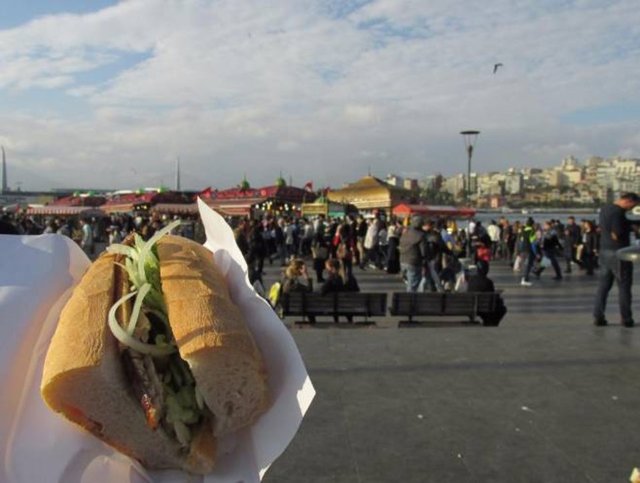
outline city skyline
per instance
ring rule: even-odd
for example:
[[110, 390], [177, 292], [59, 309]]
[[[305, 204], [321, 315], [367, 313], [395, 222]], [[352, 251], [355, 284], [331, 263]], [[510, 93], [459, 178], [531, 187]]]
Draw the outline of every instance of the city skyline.
[[13, 2], [0, 20], [0, 139], [7, 153], [9, 185], [27, 190], [76, 186], [114, 189], [173, 184], [175, 161], [180, 158], [182, 186], [187, 190], [236, 185], [245, 173], [254, 186], [271, 184], [280, 172], [300, 185], [311, 179], [318, 185], [335, 186], [370, 172], [380, 177], [392, 172], [404, 175], [438, 173], [449, 176], [466, 171], [466, 155], [459, 131], [466, 129], [481, 130], [473, 160], [472, 172], [500, 171], [528, 166], [550, 167], [570, 154], [582, 159], [592, 156], [640, 157], [640, 80], [638, 64], [640, 49], [640, 13], [633, 1], [520, 2], [492, 1], [478, 7], [467, 1], [414, 2], [409, 0], [328, 2], [312, 1], [274, 3], [195, 0], [169, 3], [145, 0], [83, 2], [68, 0], [60, 2]]

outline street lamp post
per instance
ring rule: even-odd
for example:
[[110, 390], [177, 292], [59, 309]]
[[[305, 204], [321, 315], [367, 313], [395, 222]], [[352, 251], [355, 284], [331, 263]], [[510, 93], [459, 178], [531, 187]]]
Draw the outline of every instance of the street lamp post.
[[465, 145], [466, 150], [468, 155], [468, 165], [466, 181], [465, 192], [465, 201], [468, 206], [470, 200], [471, 188], [470, 183], [471, 167], [471, 163], [474, 145], [480, 132], [476, 130], [468, 130], [466, 131], [461, 131], [460, 133], [463, 137]]

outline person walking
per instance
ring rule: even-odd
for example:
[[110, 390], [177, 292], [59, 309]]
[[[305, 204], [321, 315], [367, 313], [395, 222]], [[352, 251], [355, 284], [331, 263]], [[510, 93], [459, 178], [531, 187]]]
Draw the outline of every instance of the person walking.
[[324, 265], [329, 256], [329, 248], [321, 232], [316, 232], [313, 240], [311, 249], [313, 261], [313, 266], [316, 273], [316, 280], [319, 284], [324, 282], [323, 274]]
[[428, 285], [432, 292], [441, 291], [443, 290], [439, 275], [442, 269], [442, 259], [444, 254], [453, 254], [444, 241], [439, 230], [435, 226], [433, 220], [426, 220], [423, 229], [425, 235], [427, 247], [425, 269], [423, 272], [423, 283]]
[[597, 247], [598, 243], [598, 236], [594, 224], [591, 220], [583, 220], [582, 225], [583, 225], [582, 242], [582, 250], [581, 261], [583, 266], [586, 271], [586, 275], [592, 276], [594, 275], [594, 271], [598, 249]]
[[501, 228], [495, 220], [491, 220], [491, 222], [487, 228], [487, 234], [490, 240], [491, 244], [491, 259], [497, 259], [501, 255], [499, 251], [501, 236]]
[[400, 263], [401, 269], [407, 288], [407, 292], [417, 292], [421, 282], [426, 262], [427, 246], [425, 234], [422, 230], [423, 220], [420, 215], [415, 215], [411, 217], [410, 226], [404, 230], [400, 238], [399, 245]]
[[81, 246], [85, 253], [91, 258], [93, 257], [94, 253], [94, 236], [93, 229], [89, 221], [85, 218], [82, 225], [82, 233]]
[[634, 325], [631, 308], [631, 291], [633, 271], [633, 262], [621, 261], [616, 256], [616, 251], [629, 246], [632, 223], [626, 216], [626, 212], [632, 209], [640, 203], [640, 196], [635, 193], [624, 193], [616, 201], [601, 208], [599, 217], [600, 233], [599, 264], [600, 268], [598, 285], [593, 312], [594, 324], [598, 326], [604, 326], [608, 323], [605, 317], [605, 312], [608, 295], [615, 281], [618, 285], [619, 299], [619, 306], [622, 326], [630, 327]]
[[363, 261], [361, 261], [361, 266], [365, 266], [368, 262], [370, 268], [378, 268], [378, 250], [379, 232], [381, 224], [379, 217], [377, 216], [369, 221], [366, 232], [363, 244], [365, 256]]
[[[556, 250], [562, 249], [558, 236], [550, 221], [545, 221], [543, 227], [543, 233], [541, 243], [543, 257], [546, 257], [553, 268], [555, 273], [553, 280], [557, 281], [562, 280], [562, 274], [560, 266], [556, 257]], [[546, 267], [542, 266], [540, 272]]]
[[389, 226], [388, 231], [387, 259], [386, 272], [390, 274], [396, 274], [400, 272], [399, 252], [398, 247], [400, 238], [402, 231], [402, 227], [397, 220], [392, 220]]
[[261, 223], [257, 220], [251, 220], [249, 227], [249, 234], [247, 242], [247, 249], [246, 260], [248, 265], [249, 279], [252, 284], [259, 280], [261, 281], [264, 264], [264, 260], [267, 256], [267, 243], [263, 235], [263, 229]]
[[567, 223], [564, 228], [564, 256], [566, 265], [565, 269], [565, 273], [569, 275], [572, 271], [572, 262], [580, 265], [580, 261], [576, 258], [577, 249], [581, 239], [581, 231], [579, 226], [576, 222], [574, 216], [569, 216]]
[[525, 257], [525, 264], [524, 274], [520, 284], [523, 286], [531, 286], [532, 284], [529, 279], [530, 274], [536, 261], [537, 253], [537, 240], [535, 227], [533, 218], [529, 217], [526, 221], [525, 225], [522, 227], [518, 236], [518, 251], [521, 256]]

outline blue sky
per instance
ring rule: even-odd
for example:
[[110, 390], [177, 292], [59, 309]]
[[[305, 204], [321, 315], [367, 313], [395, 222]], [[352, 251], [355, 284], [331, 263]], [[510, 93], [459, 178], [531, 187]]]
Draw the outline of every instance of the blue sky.
[[53, 15], [57, 14], [74, 13], [78, 14], [89, 13], [117, 3], [116, 1], [108, 0], [6, 0], [2, 5], [2, 15], [0, 15], [0, 29], [10, 28], [19, 26], [38, 17]]
[[[23, 188], [78, 186], [125, 188], [169, 182], [176, 158], [180, 156], [186, 185], [194, 189], [235, 185], [246, 172], [252, 185], [270, 185], [280, 172], [300, 185], [311, 179], [318, 185], [336, 186], [371, 172], [382, 177], [389, 173], [420, 176], [438, 172], [449, 175], [466, 170], [465, 151], [458, 132], [468, 128], [482, 131], [474, 157], [474, 170], [487, 171], [527, 166], [552, 166], [569, 154], [584, 159], [591, 155], [640, 157], [640, 11], [635, 0], [508, 1], [422, 0], [278, 0], [266, 3], [259, 0], [130, 0], [124, 1], [6, 1], [0, 19], [0, 143], [5, 147], [10, 165], [9, 182], [20, 180]], [[504, 63], [494, 75], [493, 64]]]

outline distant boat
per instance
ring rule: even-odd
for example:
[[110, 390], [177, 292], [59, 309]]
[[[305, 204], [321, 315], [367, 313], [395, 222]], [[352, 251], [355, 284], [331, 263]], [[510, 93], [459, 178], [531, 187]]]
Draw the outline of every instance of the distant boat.
[[527, 209], [522, 209], [522, 214], [529, 214], [529, 210]]

